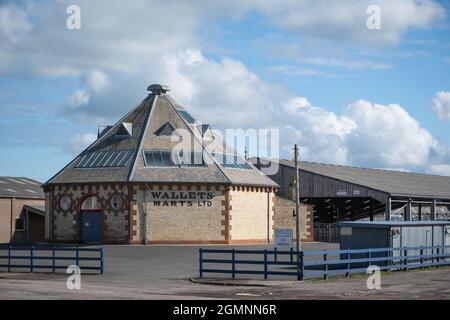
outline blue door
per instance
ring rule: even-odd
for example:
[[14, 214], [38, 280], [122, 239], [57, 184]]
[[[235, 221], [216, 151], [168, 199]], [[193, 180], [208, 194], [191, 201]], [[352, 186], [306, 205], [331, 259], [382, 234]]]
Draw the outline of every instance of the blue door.
[[81, 211], [81, 232], [82, 242], [87, 243], [102, 243], [102, 215], [101, 211]]

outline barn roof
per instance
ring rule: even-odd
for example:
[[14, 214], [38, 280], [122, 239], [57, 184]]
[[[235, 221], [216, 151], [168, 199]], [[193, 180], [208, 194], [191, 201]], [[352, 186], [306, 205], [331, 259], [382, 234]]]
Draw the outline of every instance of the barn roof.
[[[99, 129], [98, 139], [45, 184], [78, 183], [125, 182], [225, 184], [277, 187], [277, 184], [263, 174], [250, 163], [238, 156], [232, 148], [224, 144], [220, 137], [207, 127], [196, 121], [188, 111], [167, 94], [170, 88], [160, 85], [152, 85], [147, 89], [152, 92], [136, 107], [127, 114], [114, 125]], [[166, 153], [178, 147], [181, 141], [191, 143], [192, 156], [203, 152], [205, 164], [197, 165], [188, 165], [180, 164], [166, 158]], [[231, 166], [221, 162], [222, 154], [232, 155], [236, 162]]]
[[[450, 199], [450, 177], [399, 171], [375, 169], [326, 164], [307, 162], [299, 162], [299, 169], [301, 170], [347, 182], [373, 189], [395, 196], [406, 196], [432, 198]], [[294, 167], [296, 162], [288, 160], [279, 160], [279, 164]]]
[[22, 177], [0, 177], [0, 197], [13, 198], [29, 198], [44, 199], [44, 193], [40, 182], [28, 178]]

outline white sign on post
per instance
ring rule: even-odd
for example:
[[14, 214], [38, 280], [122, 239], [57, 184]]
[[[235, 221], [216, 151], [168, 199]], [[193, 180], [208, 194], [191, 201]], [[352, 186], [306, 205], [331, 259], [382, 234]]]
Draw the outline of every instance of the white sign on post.
[[289, 250], [292, 248], [293, 236], [293, 230], [291, 229], [277, 229], [279, 228], [275, 229], [275, 241], [276, 249], [279, 250]]

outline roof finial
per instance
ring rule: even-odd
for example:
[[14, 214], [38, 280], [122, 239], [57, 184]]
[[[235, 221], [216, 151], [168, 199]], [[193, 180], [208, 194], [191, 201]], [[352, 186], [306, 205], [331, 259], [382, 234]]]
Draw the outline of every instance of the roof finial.
[[148, 86], [147, 90], [151, 92], [153, 94], [158, 95], [167, 93], [171, 89], [166, 85], [157, 84], [153, 84], [149, 86]]

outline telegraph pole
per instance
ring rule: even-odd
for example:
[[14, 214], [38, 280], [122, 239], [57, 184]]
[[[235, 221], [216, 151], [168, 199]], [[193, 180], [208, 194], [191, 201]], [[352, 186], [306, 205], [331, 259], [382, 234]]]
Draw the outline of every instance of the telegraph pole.
[[294, 150], [295, 172], [295, 196], [296, 230], [296, 243], [297, 265], [297, 274], [301, 273], [300, 272], [299, 268], [300, 268], [299, 262], [300, 258], [301, 244], [300, 233], [300, 214], [299, 191], [299, 181], [298, 160], [299, 150], [297, 144], [295, 144], [294, 146]]

